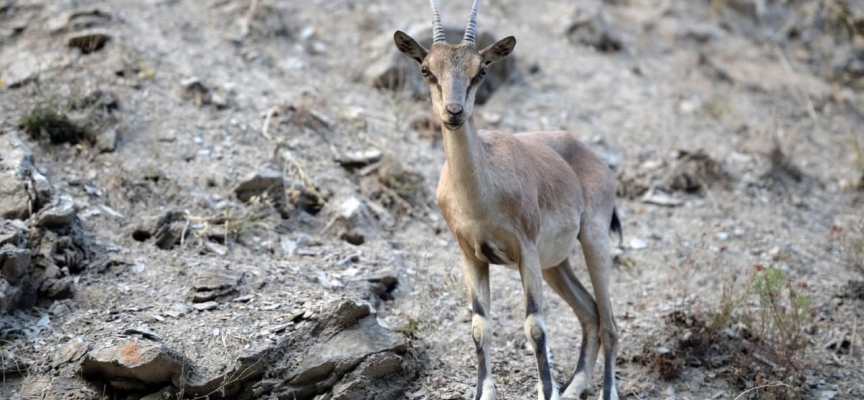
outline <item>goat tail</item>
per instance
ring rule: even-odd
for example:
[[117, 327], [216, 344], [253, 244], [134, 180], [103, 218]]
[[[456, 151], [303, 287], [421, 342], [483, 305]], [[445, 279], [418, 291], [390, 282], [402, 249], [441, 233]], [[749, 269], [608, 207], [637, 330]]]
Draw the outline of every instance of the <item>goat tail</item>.
[[613, 208], [612, 218], [611, 220], [610, 231], [618, 234], [619, 238], [619, 246], [623, 245], [623, 232], [621, 222], [617, 214], [617, 210]]

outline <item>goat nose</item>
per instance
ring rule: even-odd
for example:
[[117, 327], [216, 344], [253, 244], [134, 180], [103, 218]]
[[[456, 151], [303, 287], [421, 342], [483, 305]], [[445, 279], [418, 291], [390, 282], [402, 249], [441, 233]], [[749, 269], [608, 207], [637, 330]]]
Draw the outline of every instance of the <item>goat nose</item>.
[[460, 115], [463, 111], [463, 107], [461, 105], [457, 104], [448, 104], [445, 108], [448, 113], [452, 116], [456, 116]]

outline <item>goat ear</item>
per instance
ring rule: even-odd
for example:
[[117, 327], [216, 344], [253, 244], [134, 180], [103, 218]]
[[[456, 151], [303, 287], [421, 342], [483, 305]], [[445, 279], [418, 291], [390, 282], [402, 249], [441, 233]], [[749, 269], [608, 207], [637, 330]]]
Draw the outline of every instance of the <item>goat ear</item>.
[[513, 36], [509, 36], [486, 48], [480, 51], [480, 54], [483, 59], [483, 62], [488, 65], [499, 61], [507, 57], [513, 50], [516, 44], [516, 40]]
[[394, 41], [396, 46], [399, 51], [419, 64], [422, 63], [429, 51], [419, 44], [413, 39], [402, 31], [396, 31], [394, 35]]

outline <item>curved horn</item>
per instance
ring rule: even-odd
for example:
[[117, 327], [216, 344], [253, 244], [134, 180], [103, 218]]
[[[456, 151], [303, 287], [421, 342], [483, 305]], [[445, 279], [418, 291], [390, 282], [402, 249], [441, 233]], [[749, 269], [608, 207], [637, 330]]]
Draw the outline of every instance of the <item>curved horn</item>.
[[471, 13], [471, 16], [466, 29], [463, 40], [470, 42], [475, 43], [476, 29], [476, 25], [478, 6], [478, 0], [474, 0]]
[[442, 26], [440, 17], [435, 0], [430, 0], [430, 4], [433, 12], [433, 43], [444, 42], [446, 41], [444, 30]]

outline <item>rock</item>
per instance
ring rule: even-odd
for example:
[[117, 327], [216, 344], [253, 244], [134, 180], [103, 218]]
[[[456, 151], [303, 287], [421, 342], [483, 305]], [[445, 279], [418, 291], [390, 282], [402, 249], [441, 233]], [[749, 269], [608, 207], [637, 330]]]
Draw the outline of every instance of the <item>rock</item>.
[[643, 239], [634, 237], [635, 238], [631, 238], [628, 244], [631, 249], [637, 249], [635, 250], [647, 248], [647, 244]]
[[8, 283], [6, 279], [0, 277], [0, 315], [3, 315], [7, 312], [16, 308], [20, 301], [22, 293], [19, 288]]
[[71, 276], [66, 276], [61, 278], [48, 280], [44, 281], [40, 288], [40, 296], [51, 299], [63, 299], [72, 297], [74, 283]]
[[105, 25], [110, 22], [111, 16], [103, 10], [95, 9], [91, 9], [89, 10], [81, 10], [75, 11], [69, 14], [66, 29], [69, 31], [80, 31], [100, 27]]
[[96, 145], [96, 149], [101, 153], [107, 153], [114, 152], [116, 148], [117, 136], [118, 136], [117, 127], [110, 127], [104, 131], [98, 136]]
[[89, 54], [101, 50], [111, 38], [111, 36], [107, 31], [99, 29], [92, 29], [73, 33], [67, 36], [66, 42], [69, 47], [77, 48], [80, 49], [83, 54]]
[[361, 200], [356, 197], [350, 197], [342, 202], [339, 207], [339, 212], [341, 216], [347, 220], [355, 219], [359, 217], [363, 203]]
[[0, 217], [8, 219], [26, 219], [30, 214], [31, 200], [27, 189], [33, 165], [33, 156], [29, 149], [25, 146], [16, 133], [0, 134]]
[[182, 303], [174, 303], [169, 310], [164, 312], [165, 314], [174, 318], [179, 318], [191, 312], [192, 312], [192, 308]]
[[[365, 84], [378, 88], [387, 88], [391, 90], [407, 90], [414, 98], [421, 98], [428, 97], [428, 89], [422, 78], [416, 63], [406, 57], [397, 50], [393, 42], [393, 35], [390, 31], [371, 42], [370, 47], [373, 53], [377, 50], [379, 54], [371, 59], [362, 75], [362, 80]], [[516, 56], [512, 54], [510, 56], [490, 67], [484, 82], [477, 91], [475, 99], [477, 104], [484, 104], [491, 98], [492, 94], [502, 86], [511, 82], [517, 78]], [[413, 25], [404, 31], [428, 49], [432, 40], [429, 24], [424, 22]], [[465, 26], [453, 25], [444, 25], [445, 35], [449, 43], [458, 43], [464, 34]], [[480, 30], [477, 35], [477, 43], [479, 48], [484, 48], [503, 38], [489, 32]], [[384, 50], [382, 55], [379, 49]]]
[[53, 198], [53, 189], [50, 183], [45, 176], [40, 173], [36, 168], [30, 168], [30, 196], [40, 209], [43, 204], [50, 202]]
[[198, 77], [191, 77], [181, 81], [182, 94], [181, 96], [184, 100], [189, 101], [199, 107], [207, 105], [212, 105], [218, 108], [226, 108], [228, 104], [226, 93], [222, 90], [212, 88], [206, 85]]
[[193, 296], [192, 303], [202, 303], [216, 300], [221, 302], [228, 301], [239, 295], [239, 286], [241, 282], [242, 275], [235, 274], [225, 270], [203, 270], [196, 279], [192, 287]]
[[195, 370], [193, 362], [177, 352], [160, 343], [144, 340], [138, 341], [130, 340], [118, 345], [100, 346], [86, 355], [82, 362], [82, 374], [88, 379], [96, 379], [107, 381], [113, 388], [123, 391], [134, 391], [157, 390], [169, 385], [176, 387], [182, 387]]
[[19, 286], [30, 274], [32, 270], [32, 253], [30, 249], [14, 247], [10, 244], [0, 247], [0, 275], [11, 285]]
[[26, 225], [20, 226], [15, 225], [12, 221], [0, 219], [0, 248], [8, 244], [14, 247], [20, 247], [24, 245], [26, 241], [26, 235], [27, 229]]
[[372, 149], [361, 151], [351, 151], [343, 153], [338, 159], [337, 161], [344, 167], [356, 168], [364, 166], [380, 161], [383, 155], [383, 154], [380, 150]]
[[75, 218], [77, 214], [77, 209], [75, 204], [70, 200], [60, 198], [55, 202], [48, 205], [35, 216], [36, 225], [40, 227], [51, 228], [67, 225], [71, 223]]
[[89, 345], [80, 337], [76, 337], [67, 342], [60, 350], [60, 351], [55, 354], [51, 364], [52, 368], [56, 368], [64, 364], [76, 362], [82, 358], [89, 350]]
[[283, 176], [281, 172], [270, 169], [266, 169], [249, 175], [234, 188], [234, 192], [240, 200], [246, 202], [255, 196], [260, 196], [265, 192], [277, 199], [284, 197], [284, 192], [285, 186]]
[[620, 52], [623, 48], [623, 42], [607, 23], [601, 11], [597, 10], [588, 10], [579, 8], [573, 17], [573, 21], [567, 29], [566, 35], [570, 43], [584, 45], [592, 47], [598, 51], [606, 53]]
[[656, 191], [650, 191], [642, 197], [642, 202], [650, 204], [673, 207], [679, 206], [684, 204], [683, 200], [676, 198], [664, 192], [654, 190]]
[[154, 228], [150, 229], [142, 227], [133, 232], [133, 238], [144, 240], [149, 238], [146, 234], [152, 232], [152, 236], [157, 247], [164, 250], [170, 250], [176, 245], [180, 243], [183, 238], [184, 234], [190, 234], [186, 228], [187, 222], [187, 216], [184, 211], [172, 210], [167, 212], [158, 219]]
[[214, 301], [207, 301], [209, 302], [199, 303], [193, 304], [193, 308], [199, 311], [208, 311], [213, 310], [218, 308], [218, 303]]
[[215, 254], [219, 256], [225, 256], [228, 252], [227, 247], [212, 241], [208, 240], [204, 242], [204, 247], [210, 252]]

